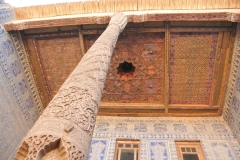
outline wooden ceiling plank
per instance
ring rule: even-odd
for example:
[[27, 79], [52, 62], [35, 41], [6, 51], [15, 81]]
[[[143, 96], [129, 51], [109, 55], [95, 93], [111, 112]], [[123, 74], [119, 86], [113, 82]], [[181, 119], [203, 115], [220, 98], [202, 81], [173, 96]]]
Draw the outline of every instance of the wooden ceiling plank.
[[49, 86], [47, 80], [45, 76], [47, 74], [45, 74], [43, 69], [42, 66], [41, 58], [38, 51], [39, 51], [39, 48], [36, 42], [36, 40], [34, 37], [32, 40], [34, 47], [36, 55], [37, 55], [40, 66], [41, 72], [42, 72], [42, 76], [44, 80], [45, 86], [50, 100], [51, 98], [52, 100], [51, 93], [51, 89], [50, 91]]
[[209, 104], [211, 108], [214, 104], [214, 98], [216, 97], [214, 97], [216, 90], [216, 86], [220, 77], [217, 75], [219, 75], [219, 71], [220, 67], [219, 68], [220, 63], [221, 53], [221, 49], [223, 36], [223, 32], [219, 32], [218, 36], [218, 40], [216, 50], [216, 52], [214, 64], [214, 75], [213, 73], [214, 80], [213, 78], [211, 86], [210, 99]]
[[32, 39], [25, 39], [23, 34], [23, 42], [26, 49], [26, 51], [28, 55], [31, 66], [32, 71], [34, 76], [35, 81], [40, 94], [40, 97], [44, 107], [48, 106], [47, 105], [50, 101], [49, 96], [49, 92], [48, 94], [47, 90], [43, 77], [41, 70], [39, 61], [34, 46]]

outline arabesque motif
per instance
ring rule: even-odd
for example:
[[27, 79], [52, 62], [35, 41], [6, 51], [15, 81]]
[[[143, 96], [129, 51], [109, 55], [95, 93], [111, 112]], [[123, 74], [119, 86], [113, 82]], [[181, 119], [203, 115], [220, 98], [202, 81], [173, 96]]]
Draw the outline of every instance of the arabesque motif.
[[[111, 61], [106, 81], [104, 87], [103, 93], [102, 102], [106, 102], [139, 103], [157, 103], [164, 104], [164, 83], [165, 67], [164, 63], [165, 55], [165, 50], [164, 46], [165, 42], [165, 38], [164, 33], [159, 33], [138, 33], [134, 34], [128, 33], [120, 35], [114, 52]], [[136, 68], [132, 78], [128, 80], [121, 79], [119, 74], [117, 74], [117, 69], [120, 63], [122, 63], [125, 61], [131, 63]], [[98, 35], [86, 35], [85, 38], [86, 49], [90, 48], [94, 42], [98, 37]]]

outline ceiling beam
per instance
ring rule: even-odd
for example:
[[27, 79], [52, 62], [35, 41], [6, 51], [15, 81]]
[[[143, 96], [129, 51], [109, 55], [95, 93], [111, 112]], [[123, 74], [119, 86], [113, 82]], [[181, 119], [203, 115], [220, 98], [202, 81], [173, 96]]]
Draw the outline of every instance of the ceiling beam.
[[[140, 23], [141, 22], [147, 22], [170, 21], [223, 21], [240, 22], [240, 9], [228, 9], [224, 10], [168, 10], [162, 10], [142, 11], [128, 12], [124, 12], [124, 14], [128, 15], [128, 22]], [[39, 28], [59, 26], [81, 25], [86, 24], [108, 24], [111, 17], [114, 13], [100, 13], [96, 14], [86, 14], [70, 15], [60, 16], [41, 18], [37, 18], [20, 20], [16, 20], [5, 24], [4, 27], [6, 31], [18, 30], [22, 30], [34, 28]]]

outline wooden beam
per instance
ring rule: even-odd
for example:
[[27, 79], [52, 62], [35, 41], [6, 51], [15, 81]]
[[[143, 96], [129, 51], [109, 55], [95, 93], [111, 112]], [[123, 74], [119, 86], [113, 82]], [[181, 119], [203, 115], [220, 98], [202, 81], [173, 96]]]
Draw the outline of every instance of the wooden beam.
[[171, 109], [217, 109], [220, 107], [218, 106], [212, 107], [208, 105], [169, 105], [168, 108]]
[[219, 109], [184, 109], [180, 108], [182, 109], [169, 109], [168, 116], [218, 116], [218, 113]]
[[32, 39], [26, 39], [25, 40], [24, 35], [22, 35], [23, 37], [23, 41], [28, 57], [29, 62], [31, 65], [31, 70], [34, 76], [35, 84], [36, 82], [37, 86], [40, 96], [42, 102], [44, 107], [46, 107], [50, 101], [50, 96], [46, 86], [44, 77], [42, 71], [41, 66], [40, 68], [40, 63], [37, 56]]
[[222, 103], [224, 99], [224, 95], [226, 95], [222, 92], [224, 92], [225, 86], [226, 84], [223, 82], [227, 81], [228, 76], [227, 76], [229, 71], [228, 64], [229, 62], [228, 61], [230, 57], [229, 56], [230, 52], [230, 48], [231, 32], [224, 32], [222, 46], [221, 51], [221, 55], [223, 55], [222, 60], [223, 60], [223, 64], [222, 64], [224, 67], [222, 72], [222, 76], [221, 83], [219, 99], [221, 101], [218, 103]]
[[[166, 30], [166, 28], [160, 27], [158, 28], [128, 28], [124, 29], [123, 33], [122, 31], [123, 35], [125, 33], [142, 33], [157, 32], [165, 32]], [[82, 29], [81, 31], [82, 35], [86, 35], [99, 34], [103, 34], [101, 33], [105, 30], [103, 29]]]
[[51, 90], [49, 88], [49, 84], [48, 86], [47, 80], [45, 76], [44, 71], [42, 67], [42, 64], [40, 56], [38, 52], [39, 50], [39, 48], [36, 42], [36, 40], [34, 37], [32, 40], [31, 38], [35, 51], [35, 53], [37, 57], [39, 64], [42, 75], [44, 82], [48, 95], [49, 99], [51, 100], [52, 99], [51, 94]]
[[165, 106], [163, 104], [149, 103], [113, 103], [101, 102], [100, 104], [100, 108], [111, 109], [121, 108], [122, 109], [165, 109]]
[[103, 116], [125, 116], [142, 117], [146, 117], [150, 116], [155, 117], [164, 116], [164, 109], [109, 109], [101, 108], [101, 106], [98, 112], [98, 115]]
[[234, 29], [231, 27], [226, 28], [212, 27], [201, 27], [203, 28], [197, 27], [172, 27], [171, 29], [170, 27], [170, 32], [220, 32], [227, 31], [231, 31]]
[[164, 66], [165, 70], [164, 85], [164, 99], [165, 111], [165, 115], [169, 114], [168, 113], [169, 97], [169, 88], [170, 72], [169, 63], [170, 59], [169, 61], [170, 54], [169, 56], [170, 52], [169, 50], [170, 40], [170, 31], [169, 29], [170, 25], [168, 21], [165, 24], [166, 29], [165, 36], [165, 58], [164, 62], [165, 62]]
[[211, 106], [216, 105], [218, 104], [214, 104], [214, 98], [217, 98], [218, 100], [218, 97], [215, 97], [219, 94], [215, 92], [219, 92], [218, 87], [219, 89], [218, 83], [219, 79], [223, 78], [221, 77], [219, 77], [220, 67], [221, 69], [220, 65], [221, 53], [221, 49], [223, 36], [223, 32], [219, 32], [218, 36], [218, 40], [216, 50], [216, 52], [214, 64], [214, 69], [213, 78], [211, 86], [212, 86], [211, 88], [209, 104]]
[[82, 32], [81, 26], [78, 26], [78, 34], [79, 38], [80, 48], [82, 55], [83, 56], [84, 56], [86, 52], [85, 53], [84, 39]]
[[[124, 12], [124, 14], [128, 15], [128, 22], [140, 23], [141, 22], [152, 22], [157, 21], [155, 22], [170, 21], [221, 21], [240, 22], [240, 14], [239, 9], [228, 9], [224, 10], [199, 10], [201, 11], [195, 10], [169, 10], [161, 11], [163, 10], [146, 11]], [[31, 19], [17, 20], [4, 24], [4, 27], [6, 31], [18, 30], [22, 30], [36, 28], [54, 27], [59, 26], [70, 26], [74, 25], [93, 24], [108, 24], [111, 17], [112, 13], [94, 13], [90, 14], [85, 14], [71, 15], [59, 16], [43, 18], [35, 18]]]

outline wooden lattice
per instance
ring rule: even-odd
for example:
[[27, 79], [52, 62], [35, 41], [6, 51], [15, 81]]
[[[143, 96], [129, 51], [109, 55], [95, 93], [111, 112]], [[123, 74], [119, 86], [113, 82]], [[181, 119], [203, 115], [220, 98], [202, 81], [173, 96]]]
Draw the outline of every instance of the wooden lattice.
[[213, 32], [211, 33], [172, 33], [170, 39], [171, 37], [170, 56], [170, 104], [209, 104], [211, 85], [213, 77], [214, 61], [215, 61], [216, 49], [218, 34]]
[[[164, 103], [163, 97], [164, 93], [164, 87], [163, 89], [164, 79], [164, 33], [139, 33], [137, 34], [128, 34], [120, 35], [117, 43], [116, 48], [113, 54], [104, 89], [102, 98], [102, 102], [112, 102], [145, 103]], [[135, 74], [132, 79], [126, 80], [121, 80], [119, 75], [117, 73], [117, 68], [124, 60], [132, 63], [136, 68]], [[85, 36], [87, 50], [91, 46], [98, 36], [94, 35]]]

